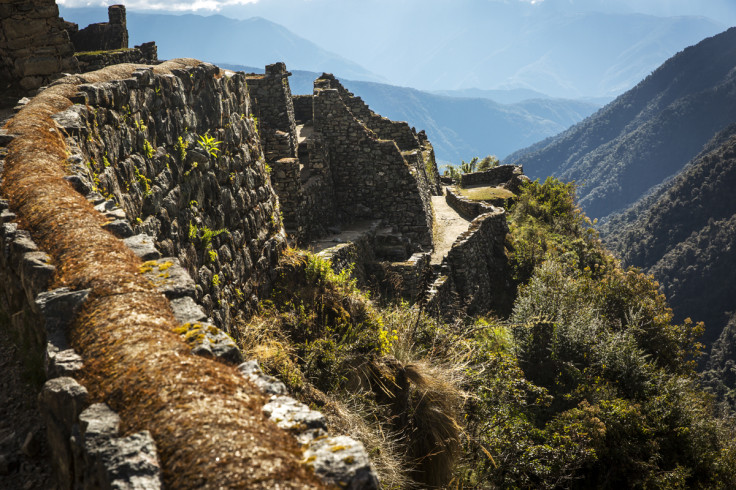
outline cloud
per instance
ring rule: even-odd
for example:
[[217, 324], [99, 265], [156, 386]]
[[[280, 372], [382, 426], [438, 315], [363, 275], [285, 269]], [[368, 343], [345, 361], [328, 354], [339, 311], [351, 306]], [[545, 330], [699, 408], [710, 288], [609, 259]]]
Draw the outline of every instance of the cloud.
[[143, 10], [191, 11], [218, 11], [225, 7], [255, 3], [259, 0], [176, 0], [172, 1], [168, 0], [151, 1], [145, 0], [130, 0], [126, 1], [116, 0], [57, 0], [58, 4], [69, 8], [80, 7], [90, 7], [105, 6], [123, 3], [128, 9]]

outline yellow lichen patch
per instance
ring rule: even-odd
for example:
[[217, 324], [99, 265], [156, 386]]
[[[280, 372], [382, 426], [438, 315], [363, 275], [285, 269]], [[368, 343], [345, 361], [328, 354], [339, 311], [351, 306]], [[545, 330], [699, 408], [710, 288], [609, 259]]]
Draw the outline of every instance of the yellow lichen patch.
[[154, 268], [158, 267], [158, 265], [157, 261], [153, 260], [145, 262], [139, 267], [139, 271], [141, 274], [145, 274], [151, 272]]
[[158, 263], [158, 267], [159, 271], [165, 271], [170, 268], [173, 264], [173, 262], [171, 261], [166, 261], [166, 262], [159, 264]]
[[330, 448], [332, 452], [336, 452], [341, 451], [346, 449], [346, 446], [340, 445], [336, 445], [338, 446], [332, 446], [334, 447]]

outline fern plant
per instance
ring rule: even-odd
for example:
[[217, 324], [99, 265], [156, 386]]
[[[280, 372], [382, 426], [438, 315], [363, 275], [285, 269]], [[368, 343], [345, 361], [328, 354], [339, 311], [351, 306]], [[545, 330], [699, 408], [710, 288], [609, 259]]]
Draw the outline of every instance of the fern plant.
[[216, 158], [220, 151], [219, 145], [223, 142], [222, 141], [218, 141], [213, 137], [209, 135], [209, 130], [203, 135], [199, 135], [198, 143], [202, 149], [206, 151], [211, 157]]

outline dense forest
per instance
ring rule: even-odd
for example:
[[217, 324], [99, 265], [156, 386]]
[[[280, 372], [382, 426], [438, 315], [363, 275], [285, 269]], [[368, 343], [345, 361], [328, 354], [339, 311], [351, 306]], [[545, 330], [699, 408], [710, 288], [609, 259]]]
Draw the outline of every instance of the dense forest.
[[636, 270], [625, 270], [604, 247], [590, 221], [575, 204], [575, 186], [551, 179], [529, 183], [509, 210], [508, 270], [513, 279], [508, 303], [489, 316], [442, 323], [406, 303], [368, 294], [358, 287], [349, 270], [336, 275], [328, 263], [307, 252], [287, 251], [272, 300], [261, 304], [261, 313], [240, 326], [242, 348], [261, 361], [264, 369], [284, 380], [298, 397], [327, 414], [331, 424], [363, 440], [386, 488], [433, 488], [449, 484], [453, 488], [686, 488], [733, 488], [736, 484], [736, 433], [731, 422], [718, 416], [718, 407], [699, 385], [695, 369], [702, 325], [690, 321], [676, 322], [654, 279]]
[[734, 122], [736, 109], [736, 28], [705, 40], [675, 55], [639, 84], [590, 117], [557, 136], [509, 156], [504, 163], [524, 164], [525, 172], [532, 177], [556, 176], [565, 181], [578, 181], [581, 206], [589, 216], [600, 218], [634, 203], [653, 188], [680, 171], [715, 134]]
[[712, 343], [728, 320], [726, 312], [732, 309], [736, 280], [736, 242], [736, 202], [729, 196], [736, 183], [736, 124], [717, 135], [700, 155], [691, 162], [682, 173], [624, 212], [612, 216], [600, 229], [608, 245], [624, 262], [650, 271], [662, 283], [663, 289], [680, 319], [690, 316], [707, 322], [705, 341]]

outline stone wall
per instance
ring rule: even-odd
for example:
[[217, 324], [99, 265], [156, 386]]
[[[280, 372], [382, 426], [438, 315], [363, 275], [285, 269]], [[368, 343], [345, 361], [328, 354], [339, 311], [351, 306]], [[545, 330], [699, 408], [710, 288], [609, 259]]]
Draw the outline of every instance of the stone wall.
[[460, 184], [462, 187], [481, 186], [502, 186], [506, 187], [513, 192], [517, 192], [520, 184], [520, 180], [528, 179], [523, 174], [523, 170], [521, 166], [513, 165], [500, 165], [485, 171], [465, 174], [461, 174], [461, 180]]
[[494, 207], [482, 201], [475, 201], [462, 196], [455, 192], [453, 188], [447, 186], [445, 193], [446, 202], [461, 215], [469, 219], [473, 219], [480, 215], [493, 211]]
[[154, 42], [149, 42], [134, 48], [95, 52], [76, 53], [80, 72], [96, 71], [107, 66], [124, 63], [150, 64], [157, 61], [157, 48]]
[[381, 139], [391, 140], [395, 141], [400, 150], [404, 151], [421, 148], [416, 132], [405, 122], [392, 121], [373, 112], [363, 100], [347, 90], [332, 74], [323, 74], [319, 79], [330, 82], [322, 87], [327, 87], [337, 89], [342, 99], [352, 114], [370, 129]]
[[508, 229], [504, 210], [497, 208], [490, 212], [479, 216], [472, 221], [469, 229], [456, 240], [441, 266], [442, 272], [432, 286], [427, 302], [427, 310], [441, 317], [456, 316], [459, 314], [478, 315], [486, 314], [496, 309], [504, 303], [509, 286], [508, 260], [505, 249], [505, 239]]
[[176, 256], [196, 282], [196, 299], [215, 323], [234, 334], [229, 325], [236, 311], [248, 315], [269, 290], [278, 256], [285, 244], [276, 198], [271, 187], [253, 121], [245, 78], [241, 73], [226, 79], [214, 65], [202, 64], [194, 68], [173, 71], [172, 75], [154, 75], [150, 68], [136, 71], [131, 79], [79, 86], [78, 103], [55, 118], [69, 135], [70, 163], [88, 168], [89, 179], [77, 183], [84, 192], [95, 191], [121, 206], [136, 233], [148, 233], [165, 256]]
[[313, 112], [312, 95], [297, 95], [292, 98], [294, 110], [294, 116], [297, 123], [302, 124], [312, 120]]
[[76, 52], [102, 51], [124, 49], [128, 48], [128, 36], [126, 16], [126, 10], [124, 5], [113, 5], [108, 7], [108, 12], [109, 22], [92, 24], [82, 29], [78, 29], [77, 24], [71, 23], [66, 24], [67, 30]]
[[421, 180], [416, 170], [408, 164], [394, 141], [381, 139], [352, 115], [336, 88], [319, 88], [319, 80], [315, 83], [314, 108], [314, 135], [324, 146], [327, 163], [331, 173], [335, 199], [334, 205], [340, 222], [347, 223], [362, 219], [383, 219], [397, 231], [409, 237], [417, 246], [432, 247], [432, 211], [430, 202], [430, 189], [421, 186]]
[[54, 0], [13, 0], [0, 3], [0, 93], [16, 89], [27, 91], [36, 89], [48, 83], [62, 72], [77, 72], [77, 64], [74, 54], [74, 48], [64, 28], [63, 22], [58, 15], [58, 8]]
[[[280, 225], [267, 222], [264, 213], [273, 209], [275, 202], [252, 121], [246, 117], [249, 103], [244, 77], [223, 78], [215, 66], [203, 64], [161, 75], [146, 67], [133, 72], [131, 78], [78, 86], [73, 106], [51, 117], [66, 135], [68, 183], [89, 200], [106, 219], [99, 222], [144, 261], [139, 271], [149, 286], [165, 296], [180, 327], [175, 329], [195, 354], [237, 364], [243, 359], [232, 339], [207, 322], [208, 314], [193, 300], [218, 297], [212, 318], [228, 320], [222, 306], [233, 299], [226, 283], [221, 290], [204, 290], [178, 262], [185, 262], [201, 276], [207, 267], [227, 280], [241, 272], [238, 266], [247, 260], [253, 262], [237, 284], [253, 291], [253, 301], [264, 272], [274, 270], [275, 256], [284, 243]], [[39, 399], [47, 431], [58, 488], [162, 488], [161, 474], [155, 441], [147, 430], [121, 435], [119, 416], [104, 403], [90, 404], [92, 397], [78, 381], [84, 360], [70, 348], [66, 336], [78, 310], [95, 295], [88, 290], [46, 289], [58, 270], [18, 224], [6, 201], [0, 200], [0, 325], [12, 330], [26, 350], [26, 357], [37, 370], [42, 363], [48, 380]], [[237, 367], [244, 392], [257, 387], [267, 398], [263, 431], [285, 429], [303, 445], [303, 462], [328, 485], [344, 488], [378, 488], [378, 483], [362, 444], [348, 437], [327, 435], [325, 417], [286, 395], [285, 385], [262, 373], [252, 361]], [[223, 233], [204, 233], [219, 220], [234, 227]], [[220, 144], [198, 144], [210, 130]], [[0, 145], [21, 137], [2, 133]], [[206, 386], [208, 373], [203, 368], [198, 375]], [[0, 179], [2, 175], [4, 151], [0, 150]], [[131, 313], [138, 323], [146, 314]], [[134, 235], [134, 229], [150, 233]], [[104, 287], [123, 288], [118, 283]]]
[[77, 376], [82, 366], [82, 359], [70, 348], [66, 332], [79, 306], [89, 294], [89, 290], [72, 291], [66, 288], [48, 290], [56, 270], [48, 255], [40, 250], [27, 231], [20, 229], [6, 201], [0, 199], [0, 327], [8, 330], [21, 348], [26, 368], [32, 376], [48, 380], [39, 397], [39, 404], [46, 428], [54, 476], [59, 489], [86, 488], [121, 488], [136, 482], [144, 488], [156, 489], [161, 487], [161, 478], [154, 440], [147, 431], [121, 437], [118, 416], [104, 404], [90, 405], [87, 389], [69, 376]]
[[266, 157], [269, 162], [284, 158], [295, 158], [297, 154], [297, 140], [293, 104], [288, 79], [291, 73], [287, 71], [284, 63], [276, 63], [265, 67], [265, 75], [247, 75], [247, 81], [252, 103], [252, 114], [257, 120], [258, 130]]

